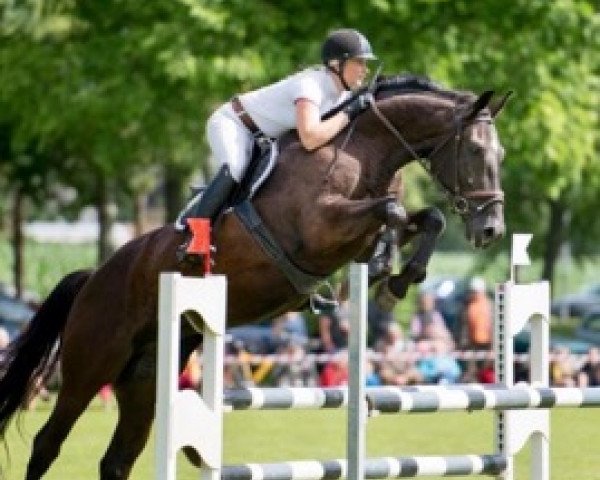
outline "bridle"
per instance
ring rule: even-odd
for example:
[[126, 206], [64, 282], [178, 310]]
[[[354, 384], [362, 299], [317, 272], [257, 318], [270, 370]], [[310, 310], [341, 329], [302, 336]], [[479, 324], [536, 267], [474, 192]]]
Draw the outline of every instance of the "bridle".
[[[458, 163], [460, 148], [463, 139], [464, 129], [469, 125], [480, 122], [491, 123], [491, 117], [487, 115], [478, 115], [467, 123], [456, 115], [453, 130], [425, 157], [419, 155], [405, 139], [398, 130], [376, 105], [376, 101], [373, 95], [369, 95], [368, 100], [371, 108], [375, 114], [384, 125], [417, 162], [422, 166], [446, 194], [450, 200], [452, 210], [462, 216], [473, 216], [479, 214], [496, 203], [504, 203], [504, 191], [494, 189], [479, 189], [462, 192], [460, 188]], [[454, 153], [454, 185], [449, 185], [443, 181], [433, 168], [432, 159], [453, 139], [455, 140]]]

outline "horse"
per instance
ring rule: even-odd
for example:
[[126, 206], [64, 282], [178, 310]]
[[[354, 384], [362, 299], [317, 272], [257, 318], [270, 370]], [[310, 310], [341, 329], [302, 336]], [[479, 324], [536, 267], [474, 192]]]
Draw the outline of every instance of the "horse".
[[[480, 95], [445, 89], [424, 79], [398, 76], [379, 80], [372, 92], [371, 107], [359, 116], [350, 127], [320, 149], [306, 151], [293, 131], [280, 140], [280, 157], [266, 182], [252, 198], [252, 204], [292, 264], [303, 271], [322, 279], [354, 260], [368, 258], [385, 227], [399, 232], [402, 242], [423, 228], [417, 214], [406, 213], [396, 200], [397, 174], [409, 161], [420, 160], [464, 220], [466, 237], [477, 247], [485, 247], [504, 235], [503, 193], [499, 173], [504, 153], [493, 122], [507, 97], [493, 103], [491, 90]], [[178, 261], [176, 253], [187, 235], [176, 231], [172, 225], [166, 225], [126, 243], [95, 271], [77, 271], [60, 280], [20, 337], [10, 345], [0, 365], [0, 435], [3, 440], [11, 419], [37, 383], [60, 358], [62, 384], [51, 415], [34, 439], [25, 479], [40, 480], [60, 453], [61, 444], [102, 385], [113, 384], [119, 411], [117, 426], [98, 468], [101, 480], [125, 480], [147, 442], [154, 416], [157, 336], [158, 281], [160, 272], [179, 271], [186, 275], [201, 275], [199, 264]], [[214, 232], [214, 273], [228, 276], [227, 326], [244, 324], [297, 308], [306, 302], [309, 293], [296, 289], [233, 212], [225, 213]], [[198, 331], [182, 321], [182, 356], [186, 356], [202, 342]], [[184, 451], [195, 465], [201, 461], [193, 451]], [[415, 276], [422, 275], [422, 266], [413, 261]], [[433, 230], [438, 232], [440, 219], [433, 216]]]

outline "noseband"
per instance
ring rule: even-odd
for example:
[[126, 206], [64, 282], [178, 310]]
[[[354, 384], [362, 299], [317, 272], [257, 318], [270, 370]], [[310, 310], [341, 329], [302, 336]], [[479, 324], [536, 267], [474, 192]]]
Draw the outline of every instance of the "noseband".
[[[473, 216], [479, 214], [496, 203], [504, 203], [504, 192], [500, 190], [488, 190], [484, 189], [465, 191], [460, 190], [458, 164], [460, 147], [463, 138], [464, 130], [467, 125], [479, 122], [491, 122], [490, 116], [480, 116], [467, 123], [457, 118], [454, 123], [454, 129], [432, 151], [426, 158], [418, 154], [377, 106], [374, 98], [371, 94], [369, 101], [372, 110], [384, 125], [420, 165], [424, 168], [450, 199], [452, 210], [462, 216]], [[454, 185], [447, 185], [432, 168], [432, 160], [453, 138], [455, 139], [454, 158]]]

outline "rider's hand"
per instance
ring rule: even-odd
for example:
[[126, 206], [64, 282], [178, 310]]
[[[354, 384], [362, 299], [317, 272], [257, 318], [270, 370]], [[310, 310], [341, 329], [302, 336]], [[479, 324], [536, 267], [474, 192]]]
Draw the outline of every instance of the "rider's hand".
[[352, 121], [360, 114], [369, 108], [370, 103], [371, 93], [369, 92], [363, 92], [356, 95], [342, 110], [348, 115], [350, 121]]

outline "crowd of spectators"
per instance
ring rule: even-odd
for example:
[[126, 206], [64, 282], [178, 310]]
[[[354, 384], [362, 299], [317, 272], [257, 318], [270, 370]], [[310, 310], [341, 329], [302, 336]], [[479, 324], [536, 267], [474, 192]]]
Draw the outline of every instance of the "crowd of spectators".
[[[417, 297], [413, 313], [410, 318], [400, 319], [380, 305], [376, 295], [368, 302], [368, 358], [366, 368], [366, 382], [368, 386], [388, 385], [403, 386], [418, 384], [496, 383], [492, 351], [493, 309], [483, 279], [473, 278], [457, 324], [451, 331], [445, 318], [436, 308], [436, 297], [427, 290], [421, 291]], [[336, 311], [317, 315], [310, 319], [301, 312], [289, 312], [261, 326], [246, 327], [239, 336], [232, 335], [227, 345], [227, 361], [225, 367], [225, 387], [249, 386], [330, 387], [347, 385], [349, 374], [348, 361], [349, 313], [347, 303], [342, 303]], [[592, 347], [584, 358], [573, 356], [567, 348], [558, 347], [551, 350], [550, 384], [554, 386], [600, 386], [600, 348]], [[188, 360], [180, 377], [180, 388], [198, 389], [202, 383], [201, 356], [195, 351]], [[515, 365], [515, 381], [528, 381], [527, 360], [518, 360]], [[111, 385], [105, 385], [99, 393], [100, 399], [107, 409], [113, 404]], [[47, 399], [48, 393], [41, 384], [37, 393], [23, 408], [33, 408], [37, 399]], [[8, 332], [0, 327], [0, 358], [9, 341]]]
[[[369, 300], [367, 384], [405, 386], [414, 384], [495, 383], [493, 355], [491, 351], [493, 334], [493, 307], [483, 279], [473, 278], [457, 326], [452, 332], [436, 307], [435, 295], [428, 291], [419, 292], [412, 317], [403, 321], [379, 306], [376, 296]], [[349, 328], [348, 305], [343, 302], [335, 312], [317, 315], [312, 334], [305, 316], [298, 312], [290, 312], [274, 320], [269, 328], [268, 341], [261, 342], [261, 348], [245, 345], [241, 342], [230, 342], [228, 351], [230, 361], [226, 367], [226, 386], [231, 387], [261, 384], [267, 386], [319, 386], [326, 387], [347, 385], [348, 379], [348, 340]], [[556, 386], [600, 386], [600, 352], [593, 347], [583, 363], [575, 360], [567, 349], [555, 349], [552, 353], [552, 362], [550, 366], [550, 383]], [[528, 380], [527, 361], [520, 361], [515, 366], [516, 380]]]

